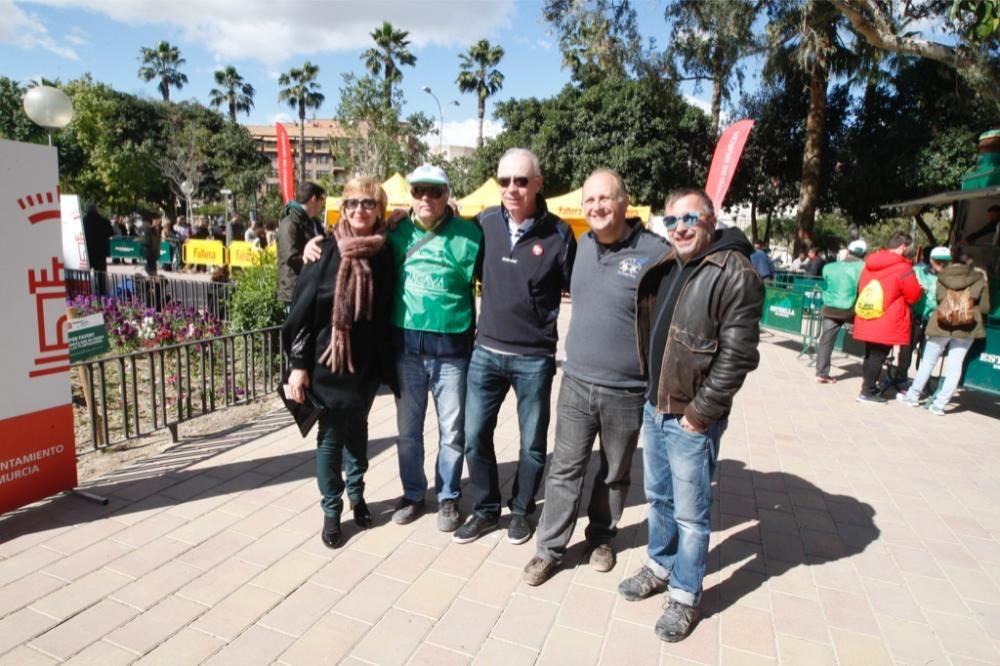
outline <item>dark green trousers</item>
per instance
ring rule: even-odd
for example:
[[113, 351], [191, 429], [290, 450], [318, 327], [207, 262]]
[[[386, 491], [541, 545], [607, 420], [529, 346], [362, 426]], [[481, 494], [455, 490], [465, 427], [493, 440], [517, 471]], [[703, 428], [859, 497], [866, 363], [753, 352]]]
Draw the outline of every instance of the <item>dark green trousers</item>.
[[364, 491], [364, 475], [368, 468], [368, 417], [378, 386], [374, 384], [367, 392], [365, 406], [356, 408], [327, 409], [320, 418], [317, 440], [317, 482], [322, 495], [321, 506], [326, 516], [339, 517], [343, 510], [342, 496], [345, 489], [352, 505], [362, 500]]

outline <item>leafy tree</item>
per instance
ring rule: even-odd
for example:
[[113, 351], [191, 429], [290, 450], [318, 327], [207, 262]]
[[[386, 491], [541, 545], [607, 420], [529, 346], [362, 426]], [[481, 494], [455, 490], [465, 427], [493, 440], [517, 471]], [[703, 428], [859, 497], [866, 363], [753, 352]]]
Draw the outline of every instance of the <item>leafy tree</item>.
[[344, 74], [339, 106], [335, 116], [343, 131], [342, 135], [331, 137], [332, 149], [340, 164], [353, 173], [371, 175], [383, 180], [396, 172], [406, 173], [427, 160], [427, 147], [419, 138], [430, 131], [434, 123], [423, 113], [413, 114], [403, 120], [401, 108], [406, 101], [398, 96], [390, 107], [383, 106], [379, 83], [369, 75], [357, 79], [353, 74]]
[[410, 43], [408, 39], [409, 32], [395, 29], [389, 21], [385, 21], [381, 27], [374, 30], [370, 35], [376, 44], [376, 48], [370, 48], [360, 55], [367, 69], [374, 76], [382, 76], [384, 107], [389, 108], [393, 107], [392, 91], [393, 85], [402, 80], [401, 66], [414, 66], [417, 58], [409, 50]]
[[593, 170], [604, 167], [616, 169], [626, 181], [632, 200], [639, 204], [662, 205], [666, 192], [677, 186], [703, 183], [712, 148], [708, 119], [702, 112], [684, 102], [670, 83], [651, 79], [630, 80], [607, 78], [582, 89], [567, 85], [555, 98], [512, 100], [498, 104], [495, 116], [503, 122], [505, 129], [496, 139], [486, 141], [468, 170], [479, 182], [495, 172], [500, 157], [506, 149], [517, 145], [533, 150], [542, 160], [545, 195], [558, 195], [580, 186]]
[[204, 148], [211, 136], [207, 129], [188, 122], [179, 132], [172, 136], [165, 153], [156, 161], [162, 174], [169, 182], [174, 195], [179, 198], [186, 198], [182, 188], [184, 182], [190, 183], [193, 198], [199, 194], [207, 170], [208, 160]]
[[456, 82], [461, 92], [466, 93], [473, 93], [477, 95], [478, 128], [477, 147], [481, 147], [483, 142], [483, 124], [487, 98], [497, 94], [503, 86], [504, 76], [499, 70], [495, 69], [504, 55], [503, 47], [491, 45], [488, 40], [482, 39], [470, 47], [467, 53], [460, 54], [461, 67]]
[[236, 123], [237, 113], [242, 112], [249, 114], [250, 109], [253, 108], [254, 87], [243, 78], [232, 65], [228, 65], [224, 70], [215, 70], [214, 78], [218, 88], [213, 88], [209, 93], [211, 105], [217, 108], [227, 105], [230, 121]]
[[[1000, 7], [995, 0], [957, 0], [953, 3], [940, 0], [929, 0], [900, 3], [877, 0], [830, 0], [836, 9], [849, 20], [855, 32], [863, 39], [877, 48], [898, 54], [921, 57], [939, 62], [957, 71], [975, 92], [990, 100], [995, 110], [1000, 103]], [[913, 31], [914, 24], [928, 21], [943, 25], [947, 38], [938, 42], [924, 38], [919, 31]]]
[[711, 81], [712, 86], [711, 107], [712, 131], [714, 135], [719, 135], [719, 120], [722, 102], [729, 94], [729, 80], [734, 76], [742, 84], [743, 73], [739, 61], [762, 48], [752, 31], [753, 24], [764, 5], [765, 0], [672, 0], [667, 3], [665, 14], [667, 20], [672, 22], [673, 32], [668, 54], [679, 60], [688, 79]]
[[44, 140], [46, 135], [45, 130], [35, 124], [28, 118], [23, 109], [23, 97], [26, 89], [16, 81], [5, 76], [0, 76], [0, 138], [26, 142], [40, 142]]
[[187, 76], [180, 71], [180, 66], [186, 63], [185, 59], [181, 57], [179, 49], [165, 41], [160, 41], [156, 48], [141, 47], [140, 52], [140, 58], [142, 65], [138, 71], [138, 75], [142, 80], [148, 82], [158, 78], [158, 88], [165, 103], [170, 101], [170, 87], [174, 87], [180, 90], [188, 81]]
[[559, 43], [563, 56], [563, 66], [570, 69], [574, 81], [585, 87], [608, 77], [624, 78], [631, 67], [638, 65], [641, 58], [641, 40], [638, 29], [636, 13], [629, 0], [546, 0], [542, 10], [544, 19], [553, 26], [559, 38]]
[[319, 71], [319, 67], [306, 60], [301, 68], [293, 68], [279, 76], [278, 82], [281, 87], [278, 97], [278, 102], [285, 102], [293, 109], [297, 109], [300, 128], [300, 142], [299, 146], [300, 158], [300, 178], [304, 180], [306, 171], [305, 166], [306, 159], [305, 146], [305, 118], [307, 109], [318, 109], [326, 98], [320, 91], [320, 84], [316, 81]]

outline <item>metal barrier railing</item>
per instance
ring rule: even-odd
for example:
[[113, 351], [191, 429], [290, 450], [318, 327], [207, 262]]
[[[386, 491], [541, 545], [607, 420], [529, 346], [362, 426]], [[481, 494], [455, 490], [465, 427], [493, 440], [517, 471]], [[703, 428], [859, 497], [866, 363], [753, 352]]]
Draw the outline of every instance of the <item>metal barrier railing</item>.
[[79, 374], [75, 379], [87, 404], [90, 439], [94, 450], [149, 434], [155, 430], [168, 429], [174, 442], [178, 439], [177, 425], [186, 421], [234, 405], [245, 404], [275, 392], [284, 372], [280, 327], [271, 327], [72, 364]]
[[227, 321], [230, 284], [189, 280], [173, 280], [163, 276], [152, 278], [142, 274], [123, 274], [65, 269], [67, 295], [69, 300], [82, 295], [107, 296], [137, 301], [146, 307], [159, 308], [168, 303], [175, 302], [187, 307], [205, 310], [221, 321]]

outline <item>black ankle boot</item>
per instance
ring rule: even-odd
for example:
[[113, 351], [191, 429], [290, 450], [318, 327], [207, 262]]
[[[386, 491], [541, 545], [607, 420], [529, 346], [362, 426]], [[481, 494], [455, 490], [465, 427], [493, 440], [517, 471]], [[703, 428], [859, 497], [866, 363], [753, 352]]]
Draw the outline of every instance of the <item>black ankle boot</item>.
[[338, 548], [341, 544], [342, 538], [342, 534], [339, 516], [333, 517], [325, 516], [324, 521], [323, 530], [321, 534], [321, 538], [325, 546], [329, 548]]
[[353, 510], [354, 520], [357, 526], [362, 529], [370, 527], [373, 522], [372, 516], [366, 503], [363, 499], [353, 504]]

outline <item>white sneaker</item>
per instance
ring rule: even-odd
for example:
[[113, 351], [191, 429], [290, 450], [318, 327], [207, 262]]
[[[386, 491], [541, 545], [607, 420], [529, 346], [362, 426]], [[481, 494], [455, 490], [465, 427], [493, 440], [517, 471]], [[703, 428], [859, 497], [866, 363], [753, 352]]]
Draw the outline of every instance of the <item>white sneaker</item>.
[[918, 407], [920, 404], [919, 400], [912, 400], [908, 398], [908, 394], [905, 392], [899, 392], [896, 396], [896, 401], [908, 407]]

